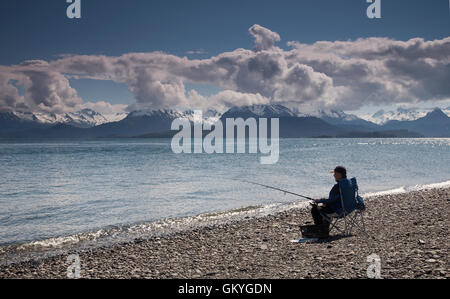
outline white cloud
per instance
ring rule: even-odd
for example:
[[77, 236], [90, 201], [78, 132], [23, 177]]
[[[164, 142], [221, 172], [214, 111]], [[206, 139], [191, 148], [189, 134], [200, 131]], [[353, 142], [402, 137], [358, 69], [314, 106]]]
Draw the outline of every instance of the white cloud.
[[197, 49], [199, 50], [191, 50], [186, 52], [187, 54], [192, 55], [202, 55], [207, 54], [207, 51], [206, 51], [202, 49]]
[[441, 40], [427, 41], [417, 38], [406, 41], [400, 41], [384, 38], [377, 38], [359, 39], [355, 41], [318, 42], [310, 45], [293, 42], [287, 43], [295, 48], [289, 53], [289, 59], [297, 60], [312, 67], [317, 71], [325, 74], [333, 79], [334, 86], [342, 86], [347, 88], [347, 92], [340, 98], [336, 105], [346, 107], [350, 105], [358, 108], [365, 105], [403, 103], [415, 103], [423, 101], [445, 100], [450, 98], [450, 37]]
[[27, 77], [25, 81], [25, 86], [27, 90], [25, 97], [26, 104], [33, 110], [38, 109], [43, 111], [56, 112], [66, 112], [83, 103], [82, 99], [78, 97], [76, 90], [70, 87], [69, 80], [61, 74], [53, 71], [45, 70], [36, 70], [24, 70], [23, 74]]
[[216, 105], [220, 105], [224, 107], [239, 106], [246, 106], [260, 104], [267, 104], [271, 101], [267, 98], [266, 98], [258, 93], [254, 94], [255, 93], [242, 93], [230, 90], [225, 90], [215, 95], [210, 97], [209, 101]]
[[24, 98], [21, 96], [19, 96], [18, 90], [12, 83], [12, 81], [18, 81], [20, 78], [9, 72], [4, 70], [0, 67], [0, 111], [6, 110], [9, 111], [13, 111], [24, 105]]
[[254, 50], [257, 51], [268, 50], [274, 47], [275, 43], [280, 41], [280, 37], [278, 33], [272, 31], [257, 24], [256, 24], [249, 28], [250, 35], [251, 34], [255, 39], [255, 45]]
[[[254, 49], [238, 49], [205, 59], [190, 59], [161, 52], [131, 53], [116, 57], [96, 55], [64, 55], [58, 60], [47, 62], [39, 60], [25, 62], [15, 66], [0, 66], [0, 108], [16, 109], [25, 106], [32, 110], [61, 111], [73, 110], [85, 105], [71, 86], [66, 78], [86, 78], [113, 81], [126, 84], [137, 101], [126, 109], [161, 108], [202, 106], [209, 107], [257, 104], [273, 102], [295, 106], [356, 110], [365, 105], [401, 103], [414, 103], [439, 100], [446, 101], [450, 96], [450, 37], [441, 40], [429, 41], [417, 38], [405, 42], [384, 38], [370, 38], [351, 41], [323, 41], [312, 44], [303, 44], [299, 42], [287, 42], [292, 48], [286, 51], [275, 45], [280, 39], [279, 34], [259, 25], [254, 25], [248, 30], [255, 40]], [[224, 91], [206, 98], [195, 91], [186, 92], [185, 86], [187, 82], [217, 86]], [[21, 98], [11, 80], [22, 82], [26, 90], [25, 96]], [[105, 105], [100, 110], [119, 108]]]
[[100, 113], [104, 115], [110, 115], [121, 114], [126, 113], [126, 110], [128, 105], [122, 104], [112, 104], [108, 102], [102, 101], [98, 101], [100, 102], [86, 102], [81, 105], [81, 109], [87, 108], [95, 111]]

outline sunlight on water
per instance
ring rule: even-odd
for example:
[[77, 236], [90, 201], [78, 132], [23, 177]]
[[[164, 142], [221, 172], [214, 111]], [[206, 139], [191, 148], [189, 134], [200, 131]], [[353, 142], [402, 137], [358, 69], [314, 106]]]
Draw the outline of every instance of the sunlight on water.
[[244, 179], [275, 186], [312, 197], [325, 197], [334, 183], [329, 171], [339, 164], [346, 165], [350, 176], [358, 177], [361, 193], [373, 195], [386, 190], [391, 193], [402, 192], [428, 184], [450, 181], [450, 139], [285, 139], [280, 141], [280, 161], [275, 165], [260, 165], [258, 155], [206, 155], [178, 155], [171, 153], [170, 139], [138, 140], [119, 139], [95, 141], [0, 142], [0, 166], [1, 170], [0, 193], [0, 244], [12, 244], [55, 238], [52, 242], [77, 242], [81, 239], [96, 239], [102, 235], [114, 234], [121, 235], [124, 229], [144, 232], [153, 231], [164, 226], [164, 230], [179, 229], [190, 225], [196, 220], [162, 221], [204, 214], [216, 215], [215, 222], [229, 215], [214, 212], [226, 211], [249, 206], [256, 207], [239, 215], [270, 213], [277, 209], [283, 209], [293, 202], [298, 202], [298, 198], [238, 181]]

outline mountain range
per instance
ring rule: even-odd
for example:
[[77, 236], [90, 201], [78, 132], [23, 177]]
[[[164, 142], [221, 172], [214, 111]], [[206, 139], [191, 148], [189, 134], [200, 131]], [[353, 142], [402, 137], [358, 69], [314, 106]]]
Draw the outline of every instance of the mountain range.
[[193, 123], [200, 121], [208, 122], [212, 124], [220, 119], [233, 118], [280, 118], [280, 137], [290, 138], [309, 137], [450, 137], [450, 117], [440, 109], [436, 109], [428, 113], [422, 113], [400, 108], [395, 111], [379, 111], [373, 115], [364, 119], [357, 116], [340, 111], [332, 110], [321, 110], [308, 114], [297, 112], [278, 104], [236, 107], [232, 107], [222, 114], [214, 110], [209, 110], [203, 113], [203, 120], [197, 119], [193, 111], [182, 111], [167, 109], [134, 111], [127, 114], [119, 114], [107, 117], [90, 109], [86, 109], [73, 113], [67, 113], [59, 115], [48, 113], [34, 113], [0, 112], [0, 137], [5, 138], [71, 138], [126, 137], [153, 136], [160, 137], [173, 135], [170, 129], [172, 121], [177, 118], [184, 118]]
[[386, 123], [392, 120], [403, 121], [409, 121], [418, 119], [424, 117], [427, 113], [414, 108], [405, 108], [399, 107], [393, 111], [386, 111], [382, 109], [371, 115], [363, 117], [366, 120], [381, 125]]

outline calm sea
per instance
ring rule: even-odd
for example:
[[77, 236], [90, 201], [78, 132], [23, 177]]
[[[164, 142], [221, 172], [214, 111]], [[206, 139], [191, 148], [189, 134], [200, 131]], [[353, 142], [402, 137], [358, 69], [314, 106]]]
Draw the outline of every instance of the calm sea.
[[280, 159], [276, 165], [261, 165], [257, 155], [247, 154], [172, 154], [169, 139], [113, 139], [89, 141], [34, 141], [30, 140], [0, 141], [0, 245], [13, 245], [45, 240], [34, 244], [53, 244], [79, 240], [83, 236], [90, 240], [120, 231], [122, 236], [140, 228], [140, 235], [150, 235], [159, 229], [169, 229], [189, 225], [179, 219], [199, 219], [191, 216], [206, 214], [212, 217], [225, 214], [221, 212], [248, 207], [258, 208], [281, 207], [298, 202], [299, 198], [245, 183], [244, 179], [281, 188], [314, 197], [325, 197], [334, 182], [329, 170], [338, 165], [346, 166], [350, 176], [358, 177], [361, 193], [366, 194], [388, 190], [399, 192], [421, 185], [450, 181], [450, 139], [284, 139], [280, 141]]

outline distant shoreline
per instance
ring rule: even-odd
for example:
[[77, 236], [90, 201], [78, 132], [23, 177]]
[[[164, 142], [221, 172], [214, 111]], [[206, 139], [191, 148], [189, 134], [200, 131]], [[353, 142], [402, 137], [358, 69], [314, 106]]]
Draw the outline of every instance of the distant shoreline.
[[[280, 139], [389, 139], [393, 138], [398, 139], [423, 139], [446, 138], [450, 138], [450, 137], [428, 137], [412, 132], [400, 132], [382, 131], [380, 132], [370, 132], [364, 133], [358, 132], [354, 132], [354, 134], [348, 134], [340, 136], [331, 136], [326, 135], [322, 136], [298, 137], [286, 137], [280, 136]], [[165, 132], [163, 133], [155, 133], [133, 136], [124, 136], [120, 135], [114, 136], [88, 137], [0, 137], [0, 140], [40, 140], [97, 140], [120, 139], [171, 139], [178, 132], [171, 132], [169, 133]], [[209, 133], [204, 133], [203, 136], [204, 137]]]

